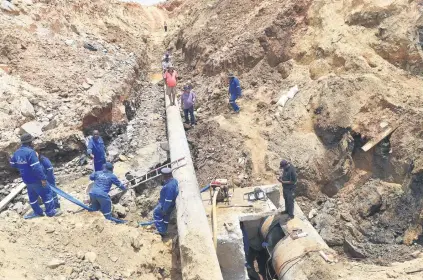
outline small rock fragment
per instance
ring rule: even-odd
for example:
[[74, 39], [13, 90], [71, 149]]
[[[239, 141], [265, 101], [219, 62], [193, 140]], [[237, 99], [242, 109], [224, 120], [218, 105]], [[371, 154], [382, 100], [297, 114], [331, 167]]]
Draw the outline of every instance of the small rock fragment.
[[60, 259], [54, 259], [50, 261], [47, 265], [47, 267], [52, 268], [50, 269], [54, 269], [60, 266], [65, 264], [65, 261], [64, 261]]
[[318, 210], [313, 208], [309, 213], [308, 216], [309, 220], [310, 219], [314, 218], [316, 216], [318, 212], [316, 211]]
[[90, 261], [92, 263], [94, 263], [97, 257], [96, 253], [92, 252], [87, 252], [84, 257], [86, 261], [87, 260]]

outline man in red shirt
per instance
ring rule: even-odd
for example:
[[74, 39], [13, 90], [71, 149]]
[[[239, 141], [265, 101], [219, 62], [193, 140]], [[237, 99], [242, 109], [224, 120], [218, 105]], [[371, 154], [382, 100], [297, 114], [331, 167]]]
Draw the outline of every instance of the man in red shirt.
[[173, 106], [175, 105], [176, 91], [177, 80], [178, 76], [177, 71], [175, 71], [173, 66], [169, 66], [167, 71], [164, 73], [164, 77], [166, 84], [166, 92], [171, 102], [172, 107]]

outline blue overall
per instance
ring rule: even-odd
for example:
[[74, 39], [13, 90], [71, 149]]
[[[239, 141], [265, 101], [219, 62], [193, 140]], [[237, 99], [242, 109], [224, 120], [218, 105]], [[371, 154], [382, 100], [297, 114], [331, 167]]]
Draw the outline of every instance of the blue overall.
[[[54, 171], [51, 161], [46, 157], [42, 155], [38, 157], [40, 158], [39, 159], [40, 163], [46, 175], [47, 181], [50, 186], [52, 186], [56, 187], [56, 182], [55, 178]], [[54, 203], [56, 209], [61, 207], [60, 206], [59, 199], [57, 193], [56, 193], [53, 191], [51, 191]]]
[[158, 203], [153, 212], [154, 221], [157, 231], [161, 234], [166, 234], [170, 217], [172, 212], [175, 207], [175, 202], [179, 192], [178, 183], [176, 179], [172, 178], [166, 181], [160, 193], [159, 203]]
[[100, 136], [96, 141], [92, 136], [91, 138], [90, 136], [88, 145], [87, 150], [88, 155], [94, 154], [94, 170], [97, 171], [101, 171], [103, 168], [103, 166], [106, 162], [106, 155], [105, 146], [102, 138]]
[[234, 77], [230, 79], [229, 84], [229, 91], [230, 97], [229, 102], [235, 112], [239, 112], [240, 110], [239, 106], [236, 103], [236, 99], [242, 95], [242, 93], [239, 80], [235, 77]]
[[94, 181], [94, 185], [90, 191], [89, 194], [91, 201], [91, 208], [95, 211], [100, 210], [103, 214], [105, 218], [110, 220], [114, 220], [111, 214], [112, 212], [112, 202], [108, 194], [111, 188], [112, 184], [116, 185], [118, 187], [123, 190], [127, 190], [124, 186], [119, 180], [115, 174], [108, 170], [101, 171], [95, 172], [90, 175], [90, 180]]
[[43, 188], [41, 181], [47, 179], [39, 160], [34, 150], [30, 147], [26, 145], [22, 145], [13, 155], [10, 160], [10, 163], [12, 167], [19, 169], [23, 181], [27, 187], [29, 202], [33, 210], [35, 215], [43, 216], [43, 211], [38, 203], [38, 197], [41, 197], [42, 201], [44, 202], [46, 215], [50, 217], [56, 215], [53, 198], [51, 193], [51, 189], [47, 186]]

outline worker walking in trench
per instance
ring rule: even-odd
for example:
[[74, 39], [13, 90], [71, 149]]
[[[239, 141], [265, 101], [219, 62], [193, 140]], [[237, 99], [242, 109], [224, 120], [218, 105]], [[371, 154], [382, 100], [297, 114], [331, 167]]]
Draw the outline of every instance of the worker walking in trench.
[[93, 159], [94, 163], [94, 169], [95, 171], [99, 171], [103, 170], [103, 166], [106, 162], [106, 152], [104, 143], [103, 138], [99, 136], [99, 132], [98, 130], [94, 130], [92, 135], [89, 139], [87, 150], [88, 155]]
[[175, 71], [173, 66], [169, 66], [167, 71], [164, 73], [163, 77], [166, 83], [166, 92], [170, 100], [171, 104], [171, 106], [175, 106], [176, 92], [178, 74], [176, 70]]
[[[50, 160], [39, 152], [37, 152], [37, 155], [44, 172], [46, 176], [47, 181], [50, 187], [51, 186], [56, 187], [56, 181], [54, 173], [54, 169], [52, 164]], [[60, 204], [59, 199], [57, 193], [50, 189], [53, 199], [55, 208], [58, 209], [60, 208]]]
[[108, 162], [104, 164], [104, 170], [95, 172], [90, 175], [90, 180], [94, 181], [94, 185], [89, 192], [91, 203], [90, 207], [95, 211], [100, 210], [103, 214], [106, 219], [111, 220], [117, 222], [121, 221], [112, 217], [112, 203], [111, 199], [108, 194], [111, 188], [112, 184], [116, 185], [116, 186], [125, 191], [126, 189], [125, 185], [121, 182], [113, 172], [113, 165]]
[[294, 218], [294, 206], [295, 194], [297, 179], [296, 169], [292, 164], [285, 160], [280, 161], [280, 168], [282, 169], [282, 173], [278, 180], [282, 184], [283, 192], [283, 196], [285, 203], [285, 210], [281, 213], [288, 214], [289, 220]]
[[235, 77], [233, 73], [229, 73], [228, 76], [229, 90], [229, 102], [233, 109], [235, 113], [239, 113], [240, 109], [235, 100], [242, 96], [242, 92], [239, 80]]
[[38, 198], [40, 196], [45, 206], [45, 214], [50, 217], [61, 214], [62, 213], [55, 210], [54, 200], [52, 196], [51, 190], [48, 185], [47, 177], [33, 148], [33, 142], [34, 138], [30, 134], [26, 133], [21, 136], [21, 146], [13, 155], [10, 160], [10, 163], [12, 167], [19, 169], [23, 181], [27, 187], [29, 202], [33, 210], [33, 213], [24, 217], [27, 219], [44, 216], [44, 212], [38, 203]]
[[185, 85], [183, 89], [183, 92], [181, 96], [181, 105], [183, 109], [184, 113], [185, 123], [187, 124], [191, 124], [192, 129], [195, 125], [194, 106], [195, 105], [196, 97], [195, 93], [191, 90], [190, 86], [186, 85]]
[[164, 178], [163, 186], [160, 193], [159, 203], [158, 203], [153, 212], [154, 220], [157, 231], [156, 233], [160, 234], [163, 238], [167, 233], [169, 220], [172, 212], [174, 210], [176, 203], [176, 199], [179, 193], [178, 181], [173, 178], [172, 171], [170, 168], [162, 168], [161, 172]]
[[171, 61], [170, 63], [170, 59], [171, 58], [167, 57], [163, 60], [162, 65], [162, 69], [164, 74], [171, 65], [172, 67]]

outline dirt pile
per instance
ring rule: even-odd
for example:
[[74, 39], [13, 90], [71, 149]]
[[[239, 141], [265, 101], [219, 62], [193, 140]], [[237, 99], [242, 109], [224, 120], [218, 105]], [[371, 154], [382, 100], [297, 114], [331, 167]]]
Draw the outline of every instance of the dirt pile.
[[[193, 145], [200, 143], [204, 152], [197, 160], [198, 174], [224, 174], [234, 180], [242, 170], [238, 163], [244, 150], [249, 151], [247, 161], [251, 162], [247, 184], [274, 183], [281, 157], [293, 161], [299, 173], [298, 193], [312, 200], [303, 207], [318, 208], [322, 216], [317, 223], [328, 242], [335, 246], [342, 246], [352, 230], [356, 235], [353, 240], [369, 246], [379, 247], [367, 253], [368, 258], [384, 263], [403, 259], [413, 248], [401, 247], [403, 243], [410, 244], [416, 241], [421, 231], [419, 214], [422, 209], [420, 183], [423, 164], [419, 156], [421, 147], [421, 100], [423, 54], [420, 44], [422, 17], [421, 1], [266, 1], [186, 1], [173, 12], [174, 18], [182, 27], [169, 35], [166, 40], [178, 58], [184, 82], [190, 79], [199, 97], [198, 107], [199, 124], [195, 129], [203, 133], [188, 132]], [[228, 155], [213, 166], [204, 164], [207, 155], [214, 147], [203, 140], [208, 130], [214, 135], [233, 135], [232, 143], [242, 142], [235, 153], [223, 146], [218, 153]], [[241, 111], [239, 115], [229, 115], [227, 87], [224, 82], [225, 74], [233, 70], [240, 79], [244, 97], [239, 100]], [[361, 149], [365, 143], [376, 138], [389, 128], [395, 130], [387, 140], [388, 149], [381, 155], [379, 145], [365, 152]], [[296, 85], [300, 91], [282, 107], [276, 104], [280, 97]], [[353, 217], [350, 221], [343, 221], [338, 207]], [[199, 177], [201, 185], [207, 183], [204, 178]], [[386, 254], [390, 249], [398, 254]]]
[[[66, 215], [57, 219], [42, 218], [31, 221], [25, 221], [19, 216], [12, 212], [2, 212], [2, 221], [0, 228], [1, 250], [0, 261], [2, 268], [2, 279], [142, 279], [174, 279], [178, 271], [171, 268], [176, 265], [169, 256], [176, 251], [172, 239], [162, 242], [160, 237], [147, 231], [124, 225], [116, 225], [104, 219], [100, 213], [80, 213], [76, 215]], [[48, 219], [48, 227], [45, 226]], [[32, 266], [27, 266], [28, 262]]]

